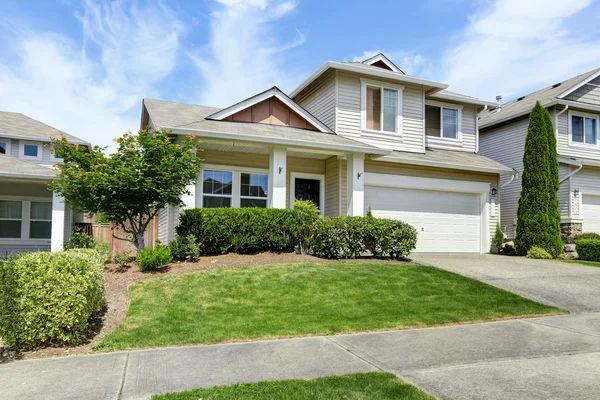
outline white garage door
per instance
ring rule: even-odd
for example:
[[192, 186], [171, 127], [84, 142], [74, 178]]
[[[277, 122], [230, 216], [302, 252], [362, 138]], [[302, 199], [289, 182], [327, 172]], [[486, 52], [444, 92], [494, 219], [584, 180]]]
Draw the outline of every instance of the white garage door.
[[416, 252], [480, 252], [481, 230], [480, 194], [449, 192], [368, 186], [365, 189], [365, 206], [367, 210], [370, 205], [374, 217], [402, 220], [410, 224], [417, 230], [418, 234]]
[[593, 232], [600, 233], [600, 196], [587, 195], [583, 195], [582, 203], [583, 225], [583, 232]]

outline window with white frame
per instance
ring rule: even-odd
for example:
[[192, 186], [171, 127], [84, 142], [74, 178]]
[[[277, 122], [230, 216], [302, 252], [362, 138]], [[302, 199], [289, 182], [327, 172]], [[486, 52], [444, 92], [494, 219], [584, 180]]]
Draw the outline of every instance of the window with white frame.
[[52, 202], [47, 202], [33, 201], [30, 203], [29, 238], [32, 239], [51, 239], [52, 206]]
[[22, 210], [23, 202], [21, 201], [0, 200], [0, 239], [14, 238], [18, 239], [21, 238], [22, 228], [22, 220], [23, 216]]
[[426, 135], [430, 137], [437, 137], [447, 139], [460, 140], [461, 109], [459, 106], [455, 107], [450, 105], [431, 104], [427, 104], [425, 108], [425, 123]]
[[570, 114], [570, 140], [572, 144], [581, 145], [590, 145], [597, 146], [598, 116], [590, 114]]
[[255, 207], [266, 208], [268, 203], [268, 174], [256, 172], [244, 172], [241, 170], [233, 170], [233, 167], [231, 171], [223, 171], [208, 169], [203, 171], [202, 194], [202, 207], [207, 208], [230, 207]]
[[5, 139], [0, 139], [0, 154], [6, 154], [6, 155], [10, 154], [10, 149], [9, 145], [10, 145], [9, 141]]
[[42, 153], [41, 144], [33, 142], [28, 142], [20, 141], [20, 157], [25, 159], [38, 160], [38, 161], [42, 159]]
[[366, 131], [389, 133], [399, 133], [401, 130], [401, 112], [402, 86], [382, 85], [370, 81], [362, 80], [362, 129]]

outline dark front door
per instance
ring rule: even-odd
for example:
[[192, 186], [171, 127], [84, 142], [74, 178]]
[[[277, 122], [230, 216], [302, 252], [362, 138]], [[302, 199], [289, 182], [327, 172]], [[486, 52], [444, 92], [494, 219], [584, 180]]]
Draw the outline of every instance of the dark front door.
[[312, 179], [305, 179], [295, 178], [295, 199], [302, 200], [311, 200], [320, 210], [320, 180]]

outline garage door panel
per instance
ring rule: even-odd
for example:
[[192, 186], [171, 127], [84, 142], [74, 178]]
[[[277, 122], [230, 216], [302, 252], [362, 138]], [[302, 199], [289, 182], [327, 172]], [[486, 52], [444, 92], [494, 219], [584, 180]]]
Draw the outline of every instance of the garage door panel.
[[374, 217], [401, 220], [415, 227], [418, 235], [416, 251], [431, 252], [479, 252], [481, 236], [480, 198], [478, 194], [448, 192], [384, 187], [366, 186], [365, 191], [365, 208], [371, 208]]
[[583, 222], [582, 227], [584, 232], [591, 232], [600, 233], [600, 196], [590, 195], [583, 195], [582, 204]]

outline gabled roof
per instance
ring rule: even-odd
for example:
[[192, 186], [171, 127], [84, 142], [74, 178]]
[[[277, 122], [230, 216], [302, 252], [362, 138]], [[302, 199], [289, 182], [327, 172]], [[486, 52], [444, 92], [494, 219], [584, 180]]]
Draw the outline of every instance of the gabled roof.
[[398, 67], [388, 58], [382, 53], [380, 53], [361, 62], [364, 64], [374, 66], [381, 68], [385, 66], [391, 71], [404, 74], [404, 72]]
[[373, 154], [388, 154], [389, 151], [372, 146], [334, 134], [285, 126], [223, 120], [206, 119], [209, 116], [218, 113], [220, 109], [212, 107], [150, 99], [144, 99], [142, 110], [142, 124], [146, 125], [151, 121], [157, 129], [161, 128], [172, 131], [176, 134], [196, 134], [201, 137], [214, 139], [237, 140], [277, 145], [300, 146], [310, 148], [317, 148], [353, 152], [361, 152]]
[[60, 138], [61, 134], [65, 136], [69, 143], [85, 145], [91, 147], [89, 143], [77, 137], [62, 132], [55, 128], [20, 113], [0, 111], [0, 137], [4, 137], [18, 139], [23, 139], [36, 140], [45, 142], [49, 142], [53, 138]]
[[0, 154], [0, 177], [24, 178], [37, 179], [50, 179], [57, 174], [57, 170], [55, 169], [42, 166], [36, 164], [25, 160], [21, 160], [15, 157]]
[[206, 117], [206, 119], [211, 120], [223, 121], [226, 118], [274, 96], [316, 128], [325, 133], [333, 133], [328, 127], [302, 107], [297, 104], [277, 87], [275, 85], [274, 87], [235, 104], [229, 107], [225, 108]]
[[[600, 67], [593, 70], [558, 83], [508, 102], [501, 106], [501, 111], [492, 108], [480, 113], [480, 128], [487, 127], [508, 121], [517, 118], [529, 115], [537, 100], [542, 106], [547, 107], [556, 104], [573, 91], [600, 75]], [[582, 104], [583, 108], [586, 105]]]

